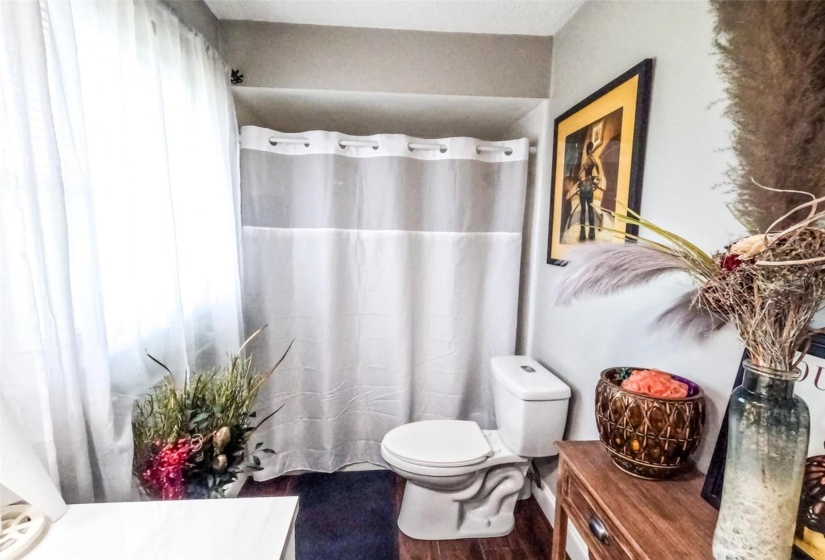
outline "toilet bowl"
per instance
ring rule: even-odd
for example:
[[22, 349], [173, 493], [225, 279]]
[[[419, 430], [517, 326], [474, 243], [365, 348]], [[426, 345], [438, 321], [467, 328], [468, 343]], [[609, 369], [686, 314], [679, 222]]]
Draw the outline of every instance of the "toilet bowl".
[[[435, 420], [412, 423], [399, 427], [387, 434], [382, 443], [382, 456], [395, 472], [407, 480], [398, 520], [400, 531], [413, 538], [427, 540], [440, 540], [505, 535], [512, 530], [514, 523], [513, 510], [529, 464], [529, 458], [519, 456], [503, 445], [496, 430], [482, 430], [473, 422], [450, 420]], [[427, 447], [426, 438], [438, 444]]]
[[562, 438], [570, 391], [569, 387], [532, 359], [521, 356], [506, 356], [492, 359], [493, 394], [498, 430], [482, 430], [475, 422], [456, 420], [432, 420], [415, 422], [400, 426], [387, 433], [382, 442], [382, 457], [406, 483], [398, 520], [399, 529], [409, 537], [425, 540], [441, 540], [504, 536], [513, 529], [515, 504], [524, 485], [525, 476], [532, 457], [556, 455], [555, 442]]

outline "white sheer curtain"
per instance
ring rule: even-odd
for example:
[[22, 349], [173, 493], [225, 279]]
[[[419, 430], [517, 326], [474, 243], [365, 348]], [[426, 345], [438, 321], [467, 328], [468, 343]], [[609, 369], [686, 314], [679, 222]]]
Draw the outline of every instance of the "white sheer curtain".
[[[275, 373], [261, 398], [262, 415], [284, 403], [282, 410], [254, 435], [278, 453], [265, 459], [257, 480], [296, 470], [332, 471], [354, 462], [382, 463], [380, 443], [387, 431], [406, 422], [429, 419], [471, 419], [486, 429], [495, 427], [490, 382], [490, 357], [514, 353], [528, 152], [527, 139], [490, 143], [464, 137], [427, 141], [394, 134], [358, 138], [367, 143], [364, 147], [342, 147], [343, 134], [322, 132], [287, 135], [256, 127], [244, 127], [241, 136], [244, 319], [248, 333], [267, 323], [269, 327], [249, 347], [260, 368], [274, 363], [294, 337], [291, 355]], [[441, 144], [441, 149], [415, 150], [408, 145], [419, 142]], [[501, 151], [477, 151], [480, 145], [496, 145]], [[289, 142], [276, 140], [291, 135]]]
[[241, 342], [240, 292], [235, 205], [237, 182], [237, 131], [226, 70], [215, 52], [162, 5], [152, 2], [29, 1], [0, 3], [0, 275], [0, 392], [69, 503], [128, 498], [131, 486], [131, 410], [134, 398], [160, 379], [161, 371], [145, 358], [144, 348], [176, 371], [213, 365]]

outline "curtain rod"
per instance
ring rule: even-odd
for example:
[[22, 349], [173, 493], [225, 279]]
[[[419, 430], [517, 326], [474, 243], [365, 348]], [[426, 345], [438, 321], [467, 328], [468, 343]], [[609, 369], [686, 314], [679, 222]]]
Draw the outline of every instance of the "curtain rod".
[[[301, 137], [276, 137], [274, 136], [269, 138], [269, 143], [274, 146], [278, 144], [301, 144], [308, 148], [311, 145], [309, 139]], [[412, 142], [407, 144], [410, 151], [417, 150], [437, 150], [443, 153], [447, 151], [447, 146], [439, 143]], [[379, 141], [342, 140], [338, 142], [341, 148], [352, 147], [370, 147], [377, 150], [379, 146]], [[506, 155], [512, 154], [512, 148], [508, 146], [486, 145], [477, 145], [476, 148], [477, 153], [488, 152], [502, 152]], [[534, 154], [538, 151], [535, 146], [529, 146], [529, 154]]]

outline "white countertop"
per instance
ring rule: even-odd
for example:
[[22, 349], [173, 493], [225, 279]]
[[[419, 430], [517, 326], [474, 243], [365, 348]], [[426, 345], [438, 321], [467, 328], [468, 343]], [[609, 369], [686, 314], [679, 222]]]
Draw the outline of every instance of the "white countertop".
[[246, 558], [258, 560], [288, 560], [294, 557], [295, 522], [298, 506], [298, 497], [278, 497], [274, 498], [235, 498], [204, 500], [152, 501], [100, 504], [70, 505], [66, 514], [48, 528], [40, 543], [24, 556], [24, 560], [190, 560], [222, 560]]

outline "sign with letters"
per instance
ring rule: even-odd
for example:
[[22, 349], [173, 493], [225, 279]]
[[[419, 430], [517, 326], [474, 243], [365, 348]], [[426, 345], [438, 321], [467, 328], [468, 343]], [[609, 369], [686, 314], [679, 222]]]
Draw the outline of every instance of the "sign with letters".
[[821, 337], [816, 337], [806, 355], [799, 365], [802, 374], [796, 384], [795, 393], [807, 403], [810, 413], [811, 429], [807, 460], [795, 539], [796, 548], [794, 558], [820, 560], [825, 560], [825, 343]]

